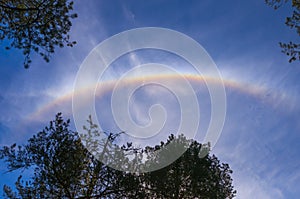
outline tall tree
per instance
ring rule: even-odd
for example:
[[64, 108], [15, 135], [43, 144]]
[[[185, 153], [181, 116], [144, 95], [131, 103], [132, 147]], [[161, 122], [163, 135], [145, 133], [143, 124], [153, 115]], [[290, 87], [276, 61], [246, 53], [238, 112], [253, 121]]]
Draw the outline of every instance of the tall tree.
[[[292, 6], [293, 10], [292, 15], [286, 18], [285, 24], [292, 29], [295, 29], [299, 37], [300, 35], [300, 1], [298, 0], [292, 0]], [[297, 60], [300, 61], [300, 44], [291, 41], [287, 43], [281, 42], [279, 42], [280, 47], [282, 48], [282, 52], [286, 54], [286, 55], [290, 57], [289, 62], [292, 62]], [[271, 6], [276, 10], [289, 1], [290, 0], [265, 0], [266, 3]]]
[[[108, 167], [100, 162], [88, 151], [83, 146], [79, 137], [78, 133], [69, 129], [70, 120], [64, 121], [60, 113], [54, 120], [50, 122], [50, 125], [36, 135], [29, 139], [26, 145], [17, 147], [16, 144], [9, 147], [5, 147], [0, 150], [0, 159], [3, 157], [8, 164], [8, 171], [20, 169], [28, 169], [34, 171], [33, 176], [30, 180], [23, 180], [21, 175], [16, 182], [16, 192], [8, 186], [4, 186], [4, 191], [7, 198], [21, 198], [25, 199], [32, 198], [100, 198], [120, 198], [124, 193], [124, 189], [129, 190], [132, 185], [128, 183], [122, 183], [127, 181], [128, 174], [122, 172]], [[93, 136], [97, 136], [98, 131], [94, 131], [96, 126], [89, 120], [89, 133]], [[110, 141], [116, 137], [111, 134], [108, 134]], [[134, 184], [134, 179], [131, 178], [130, 182]], [[126, 160], [123, 160], [123, 164], [126, 165]]]
[[69, 32], [72, 25], [71, 19], [77, 17], [78, 14], [70, 13], [73, 8], [73, 1], [63, 0], [0, 0], [0, 40], [8, 39], [9, 44], [6, 49], [14, 48], [21, 49], [25, 57], [24, 60], [24, 67], [27, 68], [30, 66], [31, 60], [30, 56], [32, 51], [33, 51], [41, 55], [46, 62], [49, 62], [51, 54], [54, 53], [56, 46], [63, 47], [66, 45], [72, 47], [76, 42], [70, 40]]
[[[36, 135], [29, 139], [27, 144], [20, 146], [14, 144], [9, 147], [7, 146], [0, 149], [0, 159], [4, 159], [7, 163], [8, 171], [23, 169], [28, 169], [34, 171], [32, 177], [26, 180], [20, 176], [15, 183], [15, 188], [4, 186], [5, 197], [13, 199], [20, 198], [24, 199], [33, 198], [143, 198], [232, 198], [236, 195], [232, 185], [231, 172], [228, 164], [221, 164], [215, 156], [206, 155], [203, 159], [198, 156], [202, 145], [194, 141], [188, 140], [183, 136], [176, 137], [171, 135], [166, 143], [161, 142], [161, 144], [153, 147], [148, 146], [143, 149], [134, 148], [130, 142], [120, 147], [113, 143], [120, 134], [107, 134], [107, 139], [99, 140], [96, 142], [92, 139], [100, 135], [97, 126], [92, 122], [91, 117], [88, 121], [88, 126], [83, 128], [87, 131], [82, 141], [77, 133], [69, 129], [70, 120], [64, 121], [60, 113], [54, 120], [50, 122], [50, 125]], [[167, 150], [177, 150], [177, 146], [190, 146], [182, 156], [174, 162], [168, 166], [156, 171], [147, 173], [133, 173], [116, 170], [97, 160], [93, 154], [93, 151], [88, 151], [81, 142], [87, 144], [91, 148], [101, 145], [103, 149], [98, 155], [110, 162], [121, 162], [123, 169], [136, 166], [136, 160], [140, 161], [145, 159], [145, 165], [155, 162], [158, 163], [164, 161]], [[132, 158], [128, 158], [128, 154], [137, 154]], [[155, 153], [162, 148], [166, 149], [161, 153]], [[169, 145], [170, 141], [176, 145]]]
[[[182, 135], [176, 138], [172, 134], [167, 141], [167, 143], [159, 146], [163, 148], [166, 147], [168, 148], [152, 158], [158, 163], [167, 159], [166, 155], [171, 151], [173, 152], [179, 148], [177, 147], [187, 147], [187, 150], [175, 161], [171, 164], [159, 170], [145, 174], [145, 181], [146, 187], [150, 187], [150, 190], [155, 197], [156, 198], [201, 198], [207, 199], [216, 198], [233, 198], [236, 193], [232, 185], [232, 180], [230, 176], [232, 172], [228, 164], [220, 163], [217, 157], [213, 155], [211, 156], [207, 154], [205, 157], [200, 157], [201, 149], [210, 147], [207, 145], [202, 145], [196, 141], [192, 141], [188, 140]], [[168, 145], [171, 141], [176, 143], [170, 147]]]

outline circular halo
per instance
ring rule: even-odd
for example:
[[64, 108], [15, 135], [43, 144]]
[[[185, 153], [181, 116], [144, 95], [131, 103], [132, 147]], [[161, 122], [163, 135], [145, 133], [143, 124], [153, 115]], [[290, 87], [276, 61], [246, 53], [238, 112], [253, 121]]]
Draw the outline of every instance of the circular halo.
[[[75, 125], [77, 130], [81, 129], [86, 125], [86, 121], [89, 115], [95, 120], [95, 124], [102, 130], [98, 120], [95, 108], [95, 94], [98, 82], [101, 77], [110, 64], [126, 53], [142, 49], [155, 49], [162, 50], [173, 53], [184, 59], [192, 65], [200, 75], [208, 76], [215, 81], [205, 81], [209, 92], [211, 103], [211, 117], [208, 129], [205, 136], [203, 143], [210, 143], [210, 147], [213, 148], [221, 134], [224, 125], [226, 113], [226, 95], [224, 85], [219, 70], [212, 59], [201, 45], [191, 38], [184, 34], [173, 30], [156, 27], [147, 27], [134, 29], [122, 32], [111, 37], [105, 40], [98, 45], [90, 52], [81, 65], [76, 77], [74, 85], [74, 91], [72, 101], [72, 108]], [[139, 170], [131, 170], [127, 168], [122, 168], [121, 163], [110, 164], [100, 156], [97, 156], [98, 160], [107, 165], [119, 170], [136, 173], [150, 172], [164, 167], [170, 164], [182, 155], [186, 149], [184, 146], [181, 150], [176, 151], [176, 154], [172, 154], [169, 159], [160, 164], [156, 164], [146, 167], [141, 166]], [[201, 157], [207, 155], [208, 151], [199, 154]], [[86, 146], [89, 151], [95, 152], [90, 146]], [[198, 128], [191, 131], [196, 133]], [[199, 116], [194, 119], [199, 120]]]

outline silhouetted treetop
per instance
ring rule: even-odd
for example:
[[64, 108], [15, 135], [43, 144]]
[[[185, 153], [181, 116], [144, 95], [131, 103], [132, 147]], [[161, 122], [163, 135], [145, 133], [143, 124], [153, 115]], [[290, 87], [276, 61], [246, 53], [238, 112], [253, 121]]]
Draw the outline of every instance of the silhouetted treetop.
[[[120, 162], [123, 168], [135, 167], [144, 158], [146, 163], [159, 163], [165, 160], [166, 153], [154, 153], [165, 146], [169, 150], [177, 150], [175, 144], [168, 148], [170, 142], [174, 142], [181, 146], [189, 146], [182, 156], [172, 163], [162, 169], [151, 172], [141, 173], [124, 172], [113, 168], [97, 160], [94, 155], [84, 147], [77, 132], [70, 130], [70, 120], [65, 121], [59, 113], [54, 120], [40, 132], [32, 136], [25, 145], [21, 146], [14, 144], [0, 149], [0, 156], [7, 164], [8, 171], [29, 169], [34, 174], [28, 179], [24, 179], [21, 175], [17, 180], [14, 188], [4, 185], [5, 198], [15, 199], [42, 198], [68, 198], [72, 199], [97, 198], [200, 198], [208, 199], [215, 198], [234, 198], [236, 192], [232, 185], [231, 170], [228, 164], [221, 163], [216, 156], [208, 154], [201, 159], [199, 155], [202, 145], [195, 141], [187, 140], [183, 135], [179, 136], [170, 135], [167, 141], [153, 147], [148, 146], [143, 149], [133, 147], [133, 143], [127, 143], [119, 147], [109, 143], [115, 141], [120, 134], [104, 134], [109, 138], [96, 141], [90, 138], [104, 133], [97, 130], [97, 126], [89, 119], [86, 128], [85, 144], [98, 145], [103, 146], [103, 150], [97, 155], [101, 155], [103, 159], [107, 158], [109, 162]], [[135, 153], [134, 158], [127, 158], [128, 152]]]

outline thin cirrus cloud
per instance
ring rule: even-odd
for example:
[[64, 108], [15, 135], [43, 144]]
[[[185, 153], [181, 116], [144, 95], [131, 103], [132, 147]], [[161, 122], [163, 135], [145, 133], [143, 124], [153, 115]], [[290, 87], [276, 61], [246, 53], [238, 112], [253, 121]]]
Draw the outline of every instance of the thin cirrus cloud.
[[[239, 82], [231, 80], [223, 80], [227, 89], [231, 89], [228, 93], [228, 105], [227, 120], [220, 142], [216, 147], [215, 151], [221, 157], [226, 158], [232, 162], [232, 166], [237, 174], [235, 174], [237, 187], [241, 192], [240, 194], [247, 196], [253, 194], [254, 189], [244, 188], [251, 183], [256, 184], [250, 187], [264, 187], [264, 189], [256, 193], [261, 196], [266, 196], [265, 188], [275, 180], [267, 176], [271, 169], [264, 166], [271, 164], [278, 165], [278, 159], [275, 153], [273, 143], [278, 144], [281, 134], [289, 130], [287, 125], [284, 129], [276, 128], [278, 132], [274, 131], [270, 134], [276, 120], [277, 115], [270, 116], [270, 109], [274, 108], [273, 103], [276, 103], [276, 98], [272, 97], [273, 101], [269, 100], [267, 104], [263, 104], [258, 100], [264, 97], [266, 88], [261, 88], [257, 85], [251, 85]], [[57, 109], [61, 109], [71, 102], [72, 92], [57, 99], [45, 106], [40, 108], [38, 112], [34, 113], [31, 117], [32, 121], [36, 118], [48, 118], [54, 114], [55, 107], [61, 107]], [[99, 90], [96, 95], [100, 98], [111, 92], [115, 81], [110, 81], [105, 83], [102, 82], [102, 87], [108, 90]], [[144, 117], [140, 118], [142, 122], [148, 120], [143, 104], [136, 104], [133, 111], [143, 113]], [[190, 75], [186, 77], [194, 84], [199, 85], [204, 83], [200, 76], [194, 76]], [[105, 126], [114, 126], [115, 124], [111, 123], [112, 119], [112, 114], [107, 121], [99, 119]], [[128, 80], [129, 83], [141, 84], [142, 79], [137, 78]], [[241, 114], [231, 108], [232, 104], [238, 107], [239, 112], [243, 110]], [[270, 136], [262, 140], [256, 132], [260, 132], [263, 136]], [[230, 145], [224, 143], [224, 138], [230, 139]], [[258, 111], [251, 108], [248, 104], [255, 106]], [[246, 96], [247, 99], [243, 102], [238, 102]], [[156, 91], [150, 89], [148, 92], [152, 93]], [[236, 123], [243, 124], [237, 128]], [[166, 74], [165, 78], [173, 79]], [[157, 78], [157, 76], [151, 76], [148, 78]], [[273, 93], [275, 97], [281, 94]], [[280, 195], [279, 189], [274, 189]], [[239, 95], [238, 99], [232, 95]], [[247, 176], [244, 172], [252, 174]], [[107, 112], [102, 110], [102, 113], [107, 114]], [[259, 114], [263, 115], [259, 118], [257, 118]], [[165, 77], [161, 74], [160, 79]], [[71, 111], [64, 111], [71, 114]], [[218, 145], [222, 145], [219, 150]], [[268, 108], [267, 112], [263, 109]], [[263, 128], [264, 124], [268, 127]], [[107, 118], [107, 115], [103, 117], [102, 118]], [[270, 186], [268, 189], [273, 190]], [[109, 100], [105, 103], [109, 104]], [[176, 103], [175, 108], [178, 108]], [[225, 149], [220, 152], [220, 149]], [[265, 121], [258, 121], [263, 119]], [[250, 159], [252, 162], [248, 163]], [[279, 169], [275, 167], [276, 171]], [[101, 113], [99, 117], [101, 118]]]

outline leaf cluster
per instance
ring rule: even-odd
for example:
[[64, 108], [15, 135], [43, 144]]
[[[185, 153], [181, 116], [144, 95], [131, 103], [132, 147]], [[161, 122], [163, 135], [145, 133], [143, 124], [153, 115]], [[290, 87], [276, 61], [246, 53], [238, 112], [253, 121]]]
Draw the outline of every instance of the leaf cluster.
[[27, 68], [30, 66], [31, 60], [30, 56], [32, 51], [41, 55], [46, 62], [49, 62], [51, 54], [55, 52], [56, 47], [72, 46], [77, 43], [70, 40], [69, 32], [72, 25], [71, 19], [76, 18], [78, 14], [70, 13], [73, 9], [73, 1], [63, 0], [30, 0], [32, 1], [24, 0], [0, 0], [0, 41], [6, 39], [11, 43], [5, 48], [7, 49], [16, 48], [21, 49], [25, 57], [24, 62], [24, 67]]
[[[295, 29], [299, 37], [300, 35], [300, 1], [298, 0], [292, 0], [292, 5], [293, 11], [291, 16], [287, 17], [286, 18], [285, 24], [292, 29]], [[289, 60], [290, 63], [294, 61], [299, 60], [300, 62], [300, 44], [295, 43], [291, 41], [287, 43], [282, 42], [278, 42], [281, 48], [283, 53], [287, 55], [290, 59]], [[265, 0], [265, 1], [268, 5], [273, 7], [276, 11], [279, 8], [284, 4], [288, 2], [288, 0]]]

